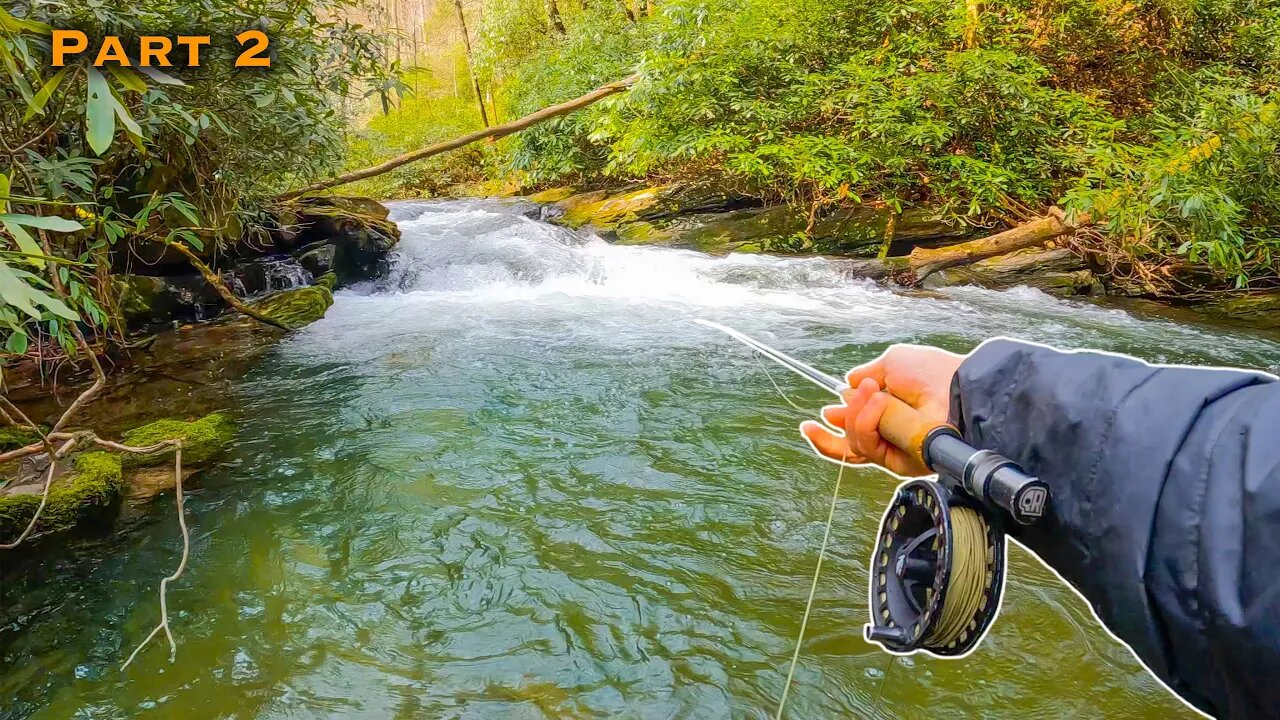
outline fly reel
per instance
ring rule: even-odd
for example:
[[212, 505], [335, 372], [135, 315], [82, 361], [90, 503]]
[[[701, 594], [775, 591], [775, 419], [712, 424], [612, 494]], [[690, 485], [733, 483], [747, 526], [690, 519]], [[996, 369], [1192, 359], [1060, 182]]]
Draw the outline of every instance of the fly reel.
[[907, 653], [922, 650], [938, 656], [964, 655], [979, 642], [997, 613], [1002, 597], [1005, 568], [1005, 536], [996, 515], [966, 494], [933, 481], [917, 480], [900, 486], [883, 519], [871, 566], [870, 595], [871, 623], [865, 627], [866, 638], [892, 652]]

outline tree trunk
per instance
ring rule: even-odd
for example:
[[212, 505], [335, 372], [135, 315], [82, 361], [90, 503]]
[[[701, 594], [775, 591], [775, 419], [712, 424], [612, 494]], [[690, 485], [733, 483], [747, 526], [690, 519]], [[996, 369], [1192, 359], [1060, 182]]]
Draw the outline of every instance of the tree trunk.
[[639, 76], [635, 75], [620, 81], [605, 85], [581, 97], [540, 110], [532, 114], [508, 123], [472, 133], [456, 139], [436, 144], [404, 154], [375, 166], [349, 173], [280, 195], [277, 199], [284, 200], [382, 174], [409, 163], [456, 149], [481, 140], [504, 137], [526, 129], [544, 121], [579, 110], [612, 95], [625, 91], [639, 80]]
[[468, 65], [468, 69], [474, 89], [483, 125], [487, 129], [490, 125], [483, 93], [478, 78], [475, 73], [473, 59], [473, 53], [468, 30], [461, 0], [454, 0], [456, 11], [464, 42]]
[[556, 0], [545, 0], [546, 11], [552, 28], [556, 33], [562, 36], [566, 34], [566, 29], [561, 16]]
[[616, 0], [618, 5], [630, 23], [636, 23], [636, 17], [627, 3], [626, 0]]
[[1048, 215], [989, 237], [934, 249], [916, 248], [910, 253], [909, 264], [918, 282], [936, 271], [1008, 253], [1017, 250], [1040, 245], [1054, 238], [1072, 232], [1078, 227], [1090, 223], [1087, 216], [1077, 217], [1075, 224], [1067, 224], [1061, 210], [1053, 208]]

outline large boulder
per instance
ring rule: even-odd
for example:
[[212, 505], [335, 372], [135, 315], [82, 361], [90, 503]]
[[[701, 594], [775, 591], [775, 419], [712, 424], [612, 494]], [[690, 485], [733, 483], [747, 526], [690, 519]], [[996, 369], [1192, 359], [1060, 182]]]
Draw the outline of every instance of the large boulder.
[[[400, 236], [398, 227], [388, 219], [389, 210], [378, 202], [363, 197], [329, 197], [303, 198], [277, 210], [280, 229], [272, 233], [274, 246], [293, 255], [314, 274], [332, 271], [336, 274], [339, 287], [379, 277], [389, 269], [390, 255]], [[332, 251], [324, 250], [325, 245], [333, 247]]]

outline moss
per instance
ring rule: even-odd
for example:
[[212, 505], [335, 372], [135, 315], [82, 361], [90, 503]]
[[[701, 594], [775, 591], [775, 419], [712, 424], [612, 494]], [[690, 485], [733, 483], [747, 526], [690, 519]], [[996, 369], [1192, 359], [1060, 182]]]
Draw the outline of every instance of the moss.
[[575, 188], [571, 187], [560, 187], [549, 189], [527, 196], [528, 200], [538, 203], [555, 203], [567, 199], [572, 196], [577, 192]]
[[0, 428], [0, 451], [7, 451], [23, 447], [41, 441], [41, 436], [34, 431], [24, 428], [10, 426]]
[[621, 223], [636, 219], [636, 214], [657, 204], [667, 186], [645, 188], [611, 196], [603, 192], [586, 193], [568, 198], [558, 203], [565, 211], [559, 222], [574, 228], [590, 225], [597, 228], [606, 229], [615, 227]]
[[316, 279], [315, 285], [332, 291], [335, 287], [337, 282], [337, 275], [331, 271], [325, 273]]
[[273, 294], [251, 304], [253, 308], [293, 328], [301, 327], [323, 318], [327, 310], [333, 303], [333, 294], [327, 286], [318, 284], [314, 286], [299, 288]]
[[[71, 471], [55, 479], [37, 529], [44, 532], [68, 529], [111, 506], [119, 495], [122, 485], [122, 464], [119, 456], [105, 452], [91, 452], [76, 456]], [[39, 505], [41, 497], [39, 493], [0, 495], [0, 537], [9, 542], [26, 527]]]
[[1265, 291], [1261, 292], [1233, 295], [1209, 304], [1207, 308], [1211, 311], [1228, 318], [1247, 321], [1257, 327], [1266, 328], [1280, 327], [1280, 291]]
[[126, 318], [147, 317], [153, 313], [153, 309], [159, 297], [164, 291], [166, 286], [163, 278], [137, 275], [116, 275], [113, 280], [117, 294], [120, 311]]
[[[126, 432], [122, 438], [123, 443], [135, 447], [150, 446], [165, 440], [181, 439], [183, 443], [183, 465], [195, 465], [209, 461], [227, 449], [233, 440], [235, 429], [234, 424], [222, 413], [214, 413], [194, 421], [184, 421], [172, 419], [162, 419]], [[148, 455], [127, 455], [123, 463], [128, 467], [154, 465], [169, 461], [172, 453], [168, 449]]]

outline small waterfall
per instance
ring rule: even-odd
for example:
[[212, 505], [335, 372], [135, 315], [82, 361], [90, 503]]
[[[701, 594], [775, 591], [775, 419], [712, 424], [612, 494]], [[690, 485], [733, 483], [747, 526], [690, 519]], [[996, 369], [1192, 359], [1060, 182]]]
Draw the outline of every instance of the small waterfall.
[[238, 264], [230, 271], [224, 274], [227, 284], [239, 295], [246, 297], [254, 297], [275, 292], [297, 288], [313, 284], [315, 279], [311, 272], [302, 267], [292, 256], [276, 255], [244, 261]]

